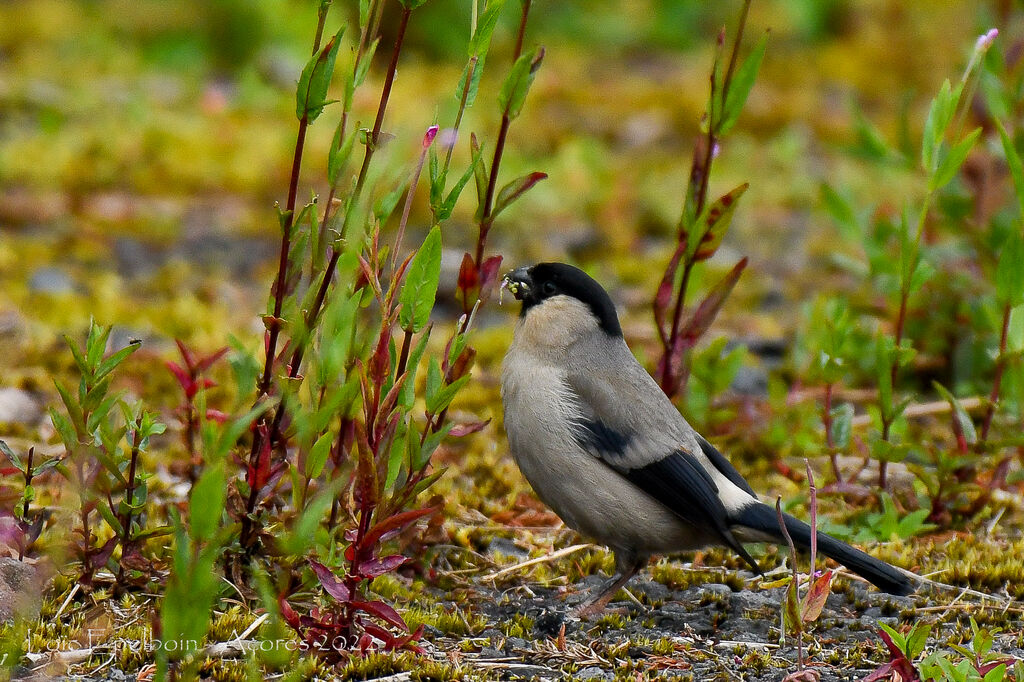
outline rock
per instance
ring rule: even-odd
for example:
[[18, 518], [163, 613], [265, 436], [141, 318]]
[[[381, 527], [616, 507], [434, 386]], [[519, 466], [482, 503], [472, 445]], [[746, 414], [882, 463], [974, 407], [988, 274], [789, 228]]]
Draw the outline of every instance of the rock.
[[29, 392], [20, 389], [11, 387], [0, 388], [0, 423], [33, 425], [38, 423], [43, 417], [43, 408]]
[[529, 552], [515, 544], [515, 542], [507, 538], [501, 537], [495, 537], [488, 546], [487, 550], [488, 554], [492, 555], [499, 554], [506, 557], [511, 557], [521, 561], [529, 558]]
[[65, 271], [55, 267], [45, 266], [36, 269], [29, 278], [28, 286], [29, 290], [36, 293], [55, 294], [71, 293], [75, 287], [73, 280]]
[[41, 588], [34, 565], [8, 557], [2, 557], [0, 561], [0, 623], [12, 622], [17, 615], [31, 619], [38, 617], [41, 604], [40, 598]]
[[578, 680], [592, 680], [611, 681], [615, 679], [613, 674], [605, 671], [601, 668], [596, 666], [589, 666], [591, 667], [584, 668], [575, 673], [574, 678]]
[[773, 611], [779, 609], [779, 603], [777, 599], [767, 594], [750, 590], [745, 590], [731, 594], [731, 607], [742, 615], [752, 611], [759, 611], [766, 610]]
[[637, 596], [645, 596], [649, 602], [664, 601], [669, 598], [671, 591], [663, 584], [653, 580], [636, 578], [627, 585], [627, 588]]

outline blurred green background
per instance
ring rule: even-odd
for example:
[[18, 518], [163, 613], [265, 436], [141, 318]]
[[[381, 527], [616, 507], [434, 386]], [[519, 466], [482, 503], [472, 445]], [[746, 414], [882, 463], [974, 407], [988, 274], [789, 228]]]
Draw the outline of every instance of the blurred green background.
[[[284, 199], [295, 131], [293, 92], [314, 28], [317, 3], [309, 0], [95, 0], [29, 0], [0, 2], [0, 345], [7, 347], [8, 382], [16, 382], [44, 362], [58, 330], [82, 329], [90, 315], [164, 343], [175, 335], [209, 347], [223, 342], [226, 331], [254, 332], [266, 293], [279, 234], [273, 204]], [[525, 42], [544, 45], [548, 53], [523, 115], [513, 127], [502, 170], [505, 180], [534, 169], [551, 176], [498, 221], [490, 243], [512, 264], [545, 257], [583, 262], [622, 287], [615, 296], [632, 311], [634, 337], [652, 338], [648, 301], [670, 249], [707, 88], [714, 39], [722, 25], [733, 31], [740, 2], [536, 0]], [[866, 165], [858, 146], [858, 120], [871, 120], [895, 147], [915, 141], [928, 100], [945, 77], [957, 77], [977, 34], [992, 25], [1013, 34], [1012, 2], [755, 0], [747, 27], [747, 44], [771, 30], [767, 59], [743, 115], [716, 162], [711, 191], [715, 196], [746, 180], [752, 183], [716, 263], [731, 264], [740, 254], [752, 257], [737, 300], [781, 300], [782, 312], [745, 318], [738, 333], [774, 336], [791, 332], [797, 322], [788, 314], [827, 273], [822, 255], [833, 249], [836, 232], [818, 205], [823, 180], [873, 204], [899, 203], [909, 181], [906, 167]], [[415, 13], [384, 129], [397, 136], [383, 154], [385, 182], [400, 175], [428, 124], [451, 122], [471, 14], [468, 1], [432, 0]], [[496, 35], [478, 100], [462, 129], [491, 142], [498, 126], [497, 90], [509, 64], [519, 4], [509, 2]], [[325, 190], [324, 169], [335, 113], [330, 109], [311, 131], [300, 197]], [[467, 192], [444, 239], [448, 262], [473, 243], [472, 196]], [[356, 95], [357, 120], [371, 122], [389, 45], [383, 44], [368, 84]], [[356, 3], [337, 1], [327, 29], [354, 15]], [[410, 229], [421, 235], [428, 217], [421, 188]], [[466, 134], [457, 146], [456, 163], [469, 160]], [[724, 320], [743, 318], [737, 303], [726, 307]], [[386, 41], [395, 19], [392, 5], [384, 19]], [[351, 31], [338, 61], [351, 58]]]

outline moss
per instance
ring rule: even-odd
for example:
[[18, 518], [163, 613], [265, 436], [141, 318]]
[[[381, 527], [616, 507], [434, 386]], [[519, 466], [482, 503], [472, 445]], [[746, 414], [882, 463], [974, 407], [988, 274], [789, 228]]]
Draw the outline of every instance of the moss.
[[501, 623], [499, 627], [506, 636], [526, 639], [531, 638], [536, 621], [531, 617], [518, 612], [512, 614], [511, 618]]
[[427, 625], [435, 628], [448, 636], [462, 636], [479, 634], [487, 625], [486, 618], [480, 615], [456, 606], [446, 607], [437, 604], [423, 606], [417, 605], [413, 606], [404, 614], [404, 618], [411, 630], [415, 630], [419, 625]]

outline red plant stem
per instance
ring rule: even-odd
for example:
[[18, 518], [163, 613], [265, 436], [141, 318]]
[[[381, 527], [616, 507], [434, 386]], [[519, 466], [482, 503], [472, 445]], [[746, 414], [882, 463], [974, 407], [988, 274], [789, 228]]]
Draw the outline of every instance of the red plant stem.
[[366, 146], [363, 163], [358, 176], [355, 191], [356, 195], [360, 194], [365, 182], [370, 163], [377, 146], [384, 117], [396, 73], [399, 56], [412, 9], [404, 8], [401, 17], [394, 48], [385, 79], [373, 130]]
[[[33, 469], [34, 447], [30, 447], [28, 451], [26, 468], [24, 474], [26, 488], [30, 487], [33, 477]], [[27, 496], [23, 503], [22, 518], [22, 525], [25, 531], [28, 527], [28, 519], [30, 508], [30, 503]], [[23, 560], [27, 547], [26, 538], [24, 535], [19, 543], [19, 561]]]
[[[274, 294], [274, 319], [269, 326], [264, 369], [258, 388], [256, 402], [269, 394], [272, 380], [281, 325], [279, 321], [284, 304], [291, 234], [302, 158], [307, 128], [309, 123], [308, 118], [305, 114], [300, 118], [293, 157], [283, 229], [277, 277], [273, 288]], [[258, 492], [254, 485], [249, 494], [246, 508], [248, 513], [242, 518], [240, 532], [240, 541], [243, 547], [248, 549], [251, 543], [252, 527], [251, 515], [255, 508]], [[326, 4], [318, 13], [318, 20], [312, 52], [314, 56], [319, 50], [327, 15]], [[262, 445], [261, 429], [253, 427], [253, 441], [249, 457], [249, 464], [254, 466]], [[265, 415], [261, 415], [257, 425], [265, 425], [267, 420]]]
[[979, 439], [979, 444], [987, 441], [993, 418], [999, 401], [1002, 377], [1006, 366], [1005, 358], [1012, 307], [1008, 304], [1004, 306], [999, 346], [999, 353], [996, 361], [993, 380], [993, 384], [984, 416]]
[[467, 104], [470, 87], [473, 78], [479, 61], [479, 57], [475, 55], [469, 59], [469, 67], [467, 70], [467, 76], [463, 84], [463, 92], [460, 100], [459, 107], [453, 127], [452, 143], [448, 147], [441, 175], [446, 173], [449, 167], [458, 133]]
[[[141, 428], [142, 414], [137, 417], [134, 427], [130, 457], [129, 473], [127, 479], [126, 502], [126, 510], [122, 519], [122, 537], [121, 541], [122, 555], [131, 541], [132, 506], [134, 502], [134, 492], [138, 460], [140, 451], [140, 443], [139, 432]], [[124, 561], [120, 562], [116, 583], [121, 584], [124, 576]]]
[[[690, 273], [695, 262], [687, 258], [684, 264], [683, 275], [677, 290], [672, 319], [672, 325], [668, 335], [668, 341], [664, 346], [663, 360], [660, 364], [659, 384], [669, 397], [675, 397], [685, 383], [681, 371], [678, 376], [674, 360], [680, 333]], [[694, 160], [691, 170], [691, 188], [694, 175], [700, 173], [699, 184], [695, 199], [694, 216], [699, 218], [707, 201], [710, 174], [715, 149], [718, 144], [714, 105], [716, 92], [715, 74], [713, 69], [710, 79], [710, 91], [708, 118], [708, 129], [703, 157], [695, 150]], [[730, 59], [722, 85], [721, 101], [723, 105], [728, 94], [736, 64], [750, 6], [752, 0], [745, 0], [731, 51]], [[686, 238], [681, 230], [680, 239]]]
[[826, 442], [833, 471], [837, 486], [841, 486], [843, 482], [840, 472], [838, 461], [832, 430], [833, 422], [832, 411], [834, 384], [832, 382], [828, 382], [825, 387], [824, 403], [822, 419], [825, 431], [826, 438]]
[[[366, 150], [363, 162], [352, 199], [354, 202], [361, 194], [367, 172], [380, 131], [397, 67], [411, 10], [405, 9], [403, 14], [385, 81], [373, 131]], [[311, 329], [316, 324], [339, 261], [341, 250], [334, 250], [328, 263], [312, 306], [305, 319], [306, 328]], [[290, 357], [288, 378], [298, 377], [305, 349], [299, 344]], [[285, 412], [284, 405], [278, 405], [268, 435], [271, 442], [277, 442]], [[256, 430], [250, 460], [258, 451], [257, 446], [261, 444], [259, 434]], [[255, 507], [255, 491], [250, 491], [250, 503], [248, 507], [250, 513]], [[330, 205], [325, 210], [325, 224]], [[243, 532], [247, 527], [246, 520], [243, 520]], [[357, 58], [363, 54], [361, 49]]]
[[[491, 215], [501, 161], [511, 122], [507, 110], [503, 115], [496, 143], [482, 211], [475, 256], [475, 266], [478, 271], [482, 263], [487, 237], [493, 222]], [[513, 63], [518, 60], [522, 53], [527, 22], [532, 0], [523, 0], [522, 9], [513, 56]]]

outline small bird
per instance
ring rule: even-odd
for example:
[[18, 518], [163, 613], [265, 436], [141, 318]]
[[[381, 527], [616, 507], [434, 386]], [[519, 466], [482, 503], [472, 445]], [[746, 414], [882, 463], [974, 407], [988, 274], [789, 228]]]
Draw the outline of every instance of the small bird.
[[[580, 617], [599, 612], [652, 555], [723, 545], [735, 551], [760, 575], [760, 569], [740, 541], [784, 543], [776, 510], [760, 502], [751, 487], [725, 457], [690, 426], [627, 347], [611, 297], [595, 280], [576, 267], [560, 263], [542, 263], [509, 272], [501, 283], [523, 304], [512, 342], [503, 362], [501, 390], [505, 428], [513, 457], [540, 499], [556, 512], [566, 525], [614, 551], [617, 575], [572, 613]], [[890, 594], [907, 595], [914, 590], [909, 574], [818, 531], [818, 549]], [[812, 528], [788, 514], [784, 523], [796, 546], [810, 548]]]

